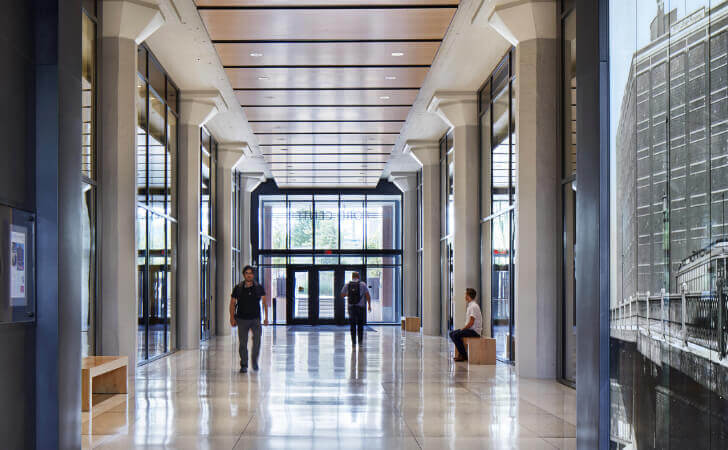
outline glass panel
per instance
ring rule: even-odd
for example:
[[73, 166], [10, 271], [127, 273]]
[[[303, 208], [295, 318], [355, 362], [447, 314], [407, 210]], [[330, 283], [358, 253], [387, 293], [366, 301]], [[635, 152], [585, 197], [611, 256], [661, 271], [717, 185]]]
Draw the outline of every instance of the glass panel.
[[177, 217], [177, 129], [177, 119], [173, 114], [167, 113], [167, 137], [166, 176], [165, 182], [166, 184], [166, 211], [169, 216], [175, 218]]
[[340, 212], [341, 234], [341, 249], [363, 249], [364, 245], [364, 201], [342, 201]]
[[302, 255], [298, 255], [296, 256], [291, 256], [290, 255], [288, 264], [295, 264], [308, 265], [312, 264], [313, 260], [313, 259], [312, 255], [308, 255], [300, 256]]
[[286, 256], [277, 256], [263, 255], [259, 255], [259, 265], [286, 265]]
[[166, 102], [169, 107], [172, 111], [177, 112], [177, 107], [178, 91], [176, 87], [168, 78], [167, 83]]
[[619, 42], [610, 42], [611, 168], [611, 208], [614, 212], [611, 248], [613, 254], [610, 307], [610, 349], [611, 445], [629, 448], [728, 448], [728, 406], [725, 384], [728, 329], [725, 323], [728, 294], [726, 290], [726, 238], [725, 193], [728, 188], [728, 148], [725, 137], [728, 116], [726, 10], [724, 1], [684, 0], [657, 2], [609, 2], [610, 36], [620, 36]]
[[165, 253], [167, 242], [166, 235], [167, 229], [165, 220], [160, 216], [150, 213], [149, 218], [150, 239], [149, 260], [149, 343], [149, 357], [151, 358], [165, 353], [166, 327], [166, 312], [167, 302], [166, 293], [167, 289], [166, 282], [167, 260]]
[[269, 313], [269, 317], [273, 319], [273, 324], [286, 324], [286, 268], [280, 268], [266, 267], [261, 270], [262, 274], [262, 278], [261, 282], [269, 298], [272, 309]]
[[137, 188], [137, 202], [142, 203], [147, 203], [147, 90], [145, 82], [137, 77], [136, 101], [135, 99], [137, 114], [137, 156], [136, 160]]
[[149, 75], [149, 81], [151, 86], [157, 94], [162, 98], [166, 98], [165, 86], [166, 88], [166, 81], [165, 76], [163, 71], [151, 57], [148, 65]]
[[309, 249], [313, 248], [313, 206], [311, 201], [305, 202], [298, 201], [289, 203], [290, 213], [290, 241], [289, 248], [294, 249]]
[[166, 122], [165, 124], [166, 109], [161, 99], [152, 93], [150, 95], [150, 104], [148, 146], [148, 176], [149, 178], [148, 193], [152, 210], [160, 214], [165, 214], [166, 210], [165, 204], [166, 176]]
[[511, 298], [510, 247], [510, 231], [509, 214], [504, 214], [493, 218], [491, 231], [492, 237], [492, 272], [491, 279], [492, 319], [493, 335], [496, 340], [496, 353], [498, 357], [508, 359], [506, 348], [509, 337], [511, 316], [510, 303]]
[[399, 287], [400, 279], [398, 275], [399, 268], [387, 267], [379, 267], [377, 268], [368, 268], [366, 282], [370, 290], [372, 311], [368, 313], [367, 320], [370, 322], [394, 322], [399, 316]]
[[262, 249], [287, 249], [288, 225], [287, 220], [287, 209], [285, 200], [285, 196], [260, 196], [260, 203], [261, 224], [260, 229], [260, 245]]
[[481, 118], [481, 168], [481, 218], [485, 218], [491, 214], [491, 201], [490, 190], [491, 168], [491, 142], [490, 138], [491, 130], [491, 111], [489, 107]]
[[315, 244], [317, 249], [338, 249], [339, 243], [339, 227], [338, 204], [338, 197], [334, 196], [332, 200], [330, 196], [322, 198], [317, 196], [315, 202], [315, 206], [316, 210], [315, 215], [316, 219], [315, 226]]
[[142, 208], [137, 208], [136, 242], [137, 256], [137, 303], [138, 325], [137, 350], [137, 360], [142, 361], [147, 359], [146, 330], [147, 332], [147, 292], [146, 288], [147, 272], [147, 211]]
[[[95, 144], [96, 86], [96, 25], [86, 14], [82, 14], [82, 110], [82, 147], [81, 174], [91, 179], [95, 179], [95, 161], [96, 157]], [[86, 1], [90, 6], [94, 7], [94, 2]]]
[[447, 153], [447, 205], [446, 203], [447, 211], [447, 235], [454, 233], [455, 219], [454, 190], [455, 171], [454, 160], [454, 150]]
[[293, 302], [294, 312], [293, 317], [296, 319], [308, 319], [308, 303], [309, 299], [308, 282], [308, 271], [304, 271], [302, 272], [294, 272], [294, 283]]
[[509, 101], [508, 90], [505, 90], [495, 99], [492, 107], [493, 115], [493, 132], [491, 164], [492, 184], [492, 215], [506, 208], [509, 203], [509, 198], [508, 193], [510, 185], [509, 169], [510, 163], [509, 124]]
[[364, 260], [363, 256], [342, 255], [340, 259], [341, 259], [341, 264], [344, 265], [352, 265], [363, 264]]
[[96, 221], [95, 187], [84, 183], [82, 187], [82, 203], [81, 220], [82, 242], [81, 273], [82, 287], [81, 291], [82, 311], [81, 331], [82, 335], [82, 356], [95, 355], [94, 334], [96, 294]]
[[211, 199], [211, 173], [210, 169], [211, 161], [210, 155], [204, 151], [201, 154], [201, 187], [200, 220], [201, 232], [208, 235], [211, 235], [211, 223], [210, 221], [211, 207], [210, 203]]
[[164, 315], [165, 319], [166, 340], [165, 351], [173, 351], [175, 347], [176, 332], [174, 319], [176, 308], [177, 264], [176, 260], [177, 224], [167, 219], [166, 224], [166, 243], [165, 258], [167, 274], [166, 283], [166, 295], [167, 301]]
[[147, 52], [146, 48], [142, 46], [137, 46], [137, 70], [145, 79], [147, 76]]
[[319, 281], [319, 290], [318, 294], [319, 304], [319, 319], [334, 319], [334, 302], [335, 298], [334, 291], [334, 271], [318, 271]]
[[510, 144], [509, 148], [510, 158], [510, 177], [509, 181], [510, 191], [510, 196], [509, 201], [511, 205], [515, 203], [517, 187], [517, 152], [516, 113], [517, 106], [516, 97], [516, 81], [511, 82], [510, 125]]
[[576, 11], [572, 11], [563, 21], [563, 88], [563, 163], [563, 177], [567, 177], [572, 175], [576, 176], [576, 135], [577, 131], [576, 120]]
[[214, 242], [205, 237], [201, 237], [200, 242], [201, 247], [200, 256], [200, 272], [201, 276], [200, 281], [200, 340], [206, 340], [210, 338], [211, 330], [211, 308], [212, 286], [212, 260], [214, 253]]
[[563, 377], [567, 380], [576, 382], [576, 304], [575, 254], [576, 242], [576, 200], [575, 183], [563, 184], [563, 214], [564, 258], [562, 270], [564, 275], [563, 280], [563, 311], [562, 316], [563, 326]]
[[398, 234], [400, 203], [399, 198], [394, 198], [391, 196], [368, 196], [366, 205], [367, 225], [366, 223], [367, 243], [367, 249], [394, 249], [401, 248], [400, 238]]
[[315, 264], [320, 265], [335, 265], [339, 263], [339, 257], [337, 256], [315, 256]]
[[383, 256], [367, 256], [366, 260], [368, 265], [399, 265], [401, 262], [401, 255], [385, 255]]

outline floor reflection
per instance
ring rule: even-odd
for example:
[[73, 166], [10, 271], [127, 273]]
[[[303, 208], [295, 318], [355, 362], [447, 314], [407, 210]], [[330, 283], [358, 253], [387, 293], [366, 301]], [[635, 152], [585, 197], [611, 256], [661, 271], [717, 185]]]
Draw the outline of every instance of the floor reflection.
[[200, 351], [181, 351], [136, 369], [135, 396], [126, 404], [97, 417], [84, 426], [84, 448], [124, 448], [147, 447], [244, 449], [253, 448], [344, 448], [348, 449], [409, 448], [575, 448], [575, 392], [553, 381], [518, 380], [511, 365], [475, 366], [452, 362], [452, 347], [445, 339], [410, 333], [402, 335], [399, 327], [377, 327], [367, 333], [364, 347], [352, 347], [346, 331], [289, 331], [284, 327], [264, 327], [259, 373], [237, 374], [237, 337], [220, 337], [205, 343]]

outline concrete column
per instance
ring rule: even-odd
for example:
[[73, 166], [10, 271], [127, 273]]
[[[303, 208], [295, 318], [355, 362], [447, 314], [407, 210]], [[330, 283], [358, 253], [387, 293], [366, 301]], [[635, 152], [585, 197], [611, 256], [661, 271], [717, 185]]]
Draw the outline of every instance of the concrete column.
[[424, 335], [440, 336], [442, 319], [441, 312], [440, 280], [440, 186], [439, 163], [439, 145], [437, 141], [408, 141], [405, 148], [405, 152], [411, 155], [422, 167], [422, 182], [423, 186], [422, 197], [423, 238], [422, 279], [423, 286], [422, 299], [422, 326]]
[[242, 263], [244, 265], [248, 264], [257, 266], [257, 261], [253, 261], [252, 257], [251, 236], [251, 220], [257, 220], [257, 217], [251, 217], [252, 211], [251, 194], [259, 185], [265, 181], [265, 175], [261, 172], [247, 172], [243, 174], [243, 193], [242, 191], [243, 202], [241, 214], [242, 228], [241, 244], [242, 246], [241, 252], [243, 260]]
[[[100, 279], [99, 314], [101, 334], [97, 351], [100, 355], [122, 355], [129, 357], [129, 368], [135, 367], [137, 347], [137, 316], [136, 223], [136, 127], [137, 115], [135, 106], [137, 62], [137, 45], [153, 33], [165, 22], [158, 7], [152, 4], [120, 0], [105, 0], [103, 10], [100, 93], [102, 119], [100, 126], [101, 150], [99, 154], [100, 178], [99, 226], [100, 230]], [[133, 377], [133, 368], [128, 374]]]
[[418, 219], [417, 214], [418, 209], [417, 200], [417, 177], [415, 173], [392, 173], [389, 178], [403, 193], [402, 218], [403, 260], [402, 264], [403, 270], [403, 306], [402, 315], [412, 317], [418, 316], [418, 302], [417, 253], [418, 249], [417, 234]]
[[216, 254], [217, 263], [216, 278], [216, 306], [217, 326], [214, 334], [226, 336], [232, 331], [229, 323], [229, 315], [228, 306], [232, 289], [232, 247], [233, 243], [232, 216], [232, 172], [236, 165], [242, 160], [247, 144], [227, 144], [218, 146], [218, 156], [216, 191], [216, 237], [217, 241]]
[[479, 171], [479, 140], [477, 122], [477, 94], [472, 92], [437, 91], [433, 96], [427, 110], [437, 114], [453, 129], [454, 161], [454, 214], [455, 220], [453, 238], [454, 300], [455, 305], [453, 313], [454, 327], [461, 328], [465, 323], [465, 304], [464, 297], [465, 289], [471, 287], [477, 290], [480, 286], [480, 250]]
[[560, 283], [561, 239], [561, 212], [560, 179], [561, 155], [558, 143], [559, 112], [558, 105], [559, 79], [558, 75], [559, 45], [557, 38], [557, 3], [553, 1], [500, 1], [488, 15], [488, 23], [516, 46], [516, 134], [518, 161], [517, 171], [515, 265], [515, 346], [516, 368], [519, 377], [555, 378], [557, 374], [558, 319]]
[[[180, 95], [180, 113], [178, 163], [178, 269], [177, 341], [179, 349], [195, 349], [199, 347], [200, 335], [200, 283], [201, 279], [200, 268], [200, 144], [200, 128], [215, 115], [224, 108], [224, 103], [218, 91], [183, 91]], [[214, 305], [210, 310], [215, 311]]]

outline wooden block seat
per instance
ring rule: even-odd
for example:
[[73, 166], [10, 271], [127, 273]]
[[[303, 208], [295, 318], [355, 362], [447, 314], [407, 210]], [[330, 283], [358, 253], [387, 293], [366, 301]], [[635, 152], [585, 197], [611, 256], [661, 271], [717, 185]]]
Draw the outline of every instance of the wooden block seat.
[[401, 321], [401, 330], [404, 331], [406, 330], [406, 318], [402, 318]]
[[418, 317], [406, 317], [405, 320], [405, 330], [409, 332], [419, 332], [420, 330], [420, 318]]
[[126, 401], [127, 395], [127, 378], [128, 356], [91, 356], [82, 359], [82, 417], [84, 421], [100, 414]]
[[[494, 338], [480, 337], [467, 337], [462, 340], [468, 352], [468, 363], [475, 365], [496, 365], [496, 341]], [[461, 356], [455, 347], [455, 356], [457, 357]]]

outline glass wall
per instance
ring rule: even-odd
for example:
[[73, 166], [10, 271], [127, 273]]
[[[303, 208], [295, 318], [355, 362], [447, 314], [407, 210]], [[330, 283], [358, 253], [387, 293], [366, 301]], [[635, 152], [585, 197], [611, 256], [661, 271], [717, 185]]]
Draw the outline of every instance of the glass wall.
[[201, 182], [200, 189], [200, 250], [200, 315], [201, 319], [200, 328], [200, 340], [206, 340], [210, 338], [212, 329], [214, 312], [212, 307], [214, 295], [215, 269], [215, 205], [216, 197], [215, 193], [217, 157], [217, 142], [203, 126], [200, 130], [200, 178]]
[[235, 285], [242, 281], [242, 257], [241, 253], [242, 247], [242, 221], [241, 219], [243, 210], [242, 199], [242, 173], [233, 169], [232, 176], [232, 206], [231, 210], [232, 232], [232, 283]]
[[81, 352], [83, 357], [95, 354], [95, 321], [97, 290], [97, 228], [96, 205], [97, 193], [96, 144], [97, 90], [97, 49], [98, 25], [96, 0], [83, 1], [82, 18], [82, 142], [81, 174], [82, 182], [81, 188], [82, 204], [81, 220], [82, 246], [81, 271], [82, 286], [81, 295], [82, 307], [81, 334]]
[[453, 291], [454, 287], [453, 241], [455, 209], [454, 204], [454, 148], [452, 131], [440, 139], [439, 147], [440, 157], [440, 174], [441, 180], [440, 184], [441, 192], [440, 198], [441, 224], [441, 248], [440, 252], [441, 258], [441, 283], [442, 315], [447, 318], [447, 330], [453, 330], [453, 316], [455, 308]]
[[140, 363], [174, 350], [175, 327], [173, 319], [176, 302], [177, 156], [178, 91], [154, 57], [142, 44], [138, 49], [138, 70], [136, 96], [137, 122], [137, 171], [137, 222], [138, 320], [137, 358]]
[[402, 298], [401, 265], [402, 245], [401, 228], [401, 195], [357, 194], [331, 193], [297, 194], [258, 194], [259, 228], [255, 253], [259, 266], [261, 280], [272, 301], [274, 323], [286, 323], [286, 269], [288, 265], [354, 265], [365, 268], [362, 276], [370, 286], [372, 298], [372, 312], [368, 314], [368, 322], [392, 323], [399, 322]]
[[479, 114], [481, 165], [481, 233], [482, 265], [489, 270], [483, 278], [490, 281], [491, 321], [493, 336], [496, 340], [496, 353], [498, 358], [510, 361], [515, 359], [514, 287], [515, 211], [517, 155], [517, 147], [515, 125], [515, 109], [516, 101], [514, 48], [504, 57], [479, 92]]
[[726, 262], [728, 258], [728, 223], [726, 219], [728, 180], [728, 2], [716, 0], [643, 2], [630, 0], [609, 2], [610, 72], [611, 239], [610, 366], [611, 412], [610, 436], [612, 448], [683, 448], [728, 449], [728, 347]]
[[576, 383], [576, 311], [575, 302], [576, 284], [575, 271], [576, 227], [576, 134], [577, 130], [576, 119], [576, 12], [574, 1], [562, 1], [561, 25], [562, 47], [562, 135], [561, 143], [562, 149], [562, 175], [561, 182], [562, 204], [562, 298], [560, 319], [561, 323], [561, 355], [560, 362], [562, 379], [570, 383]]
[[422, 318], [422, 307], [424, 286], [423, 273], [423, 266], [424, 248], [423, 244], [424, 240], [424, 230], [423, 226], [424, 222], [423, 211], [423, 171], [421, 168], [417, 173], [417, 316]]

